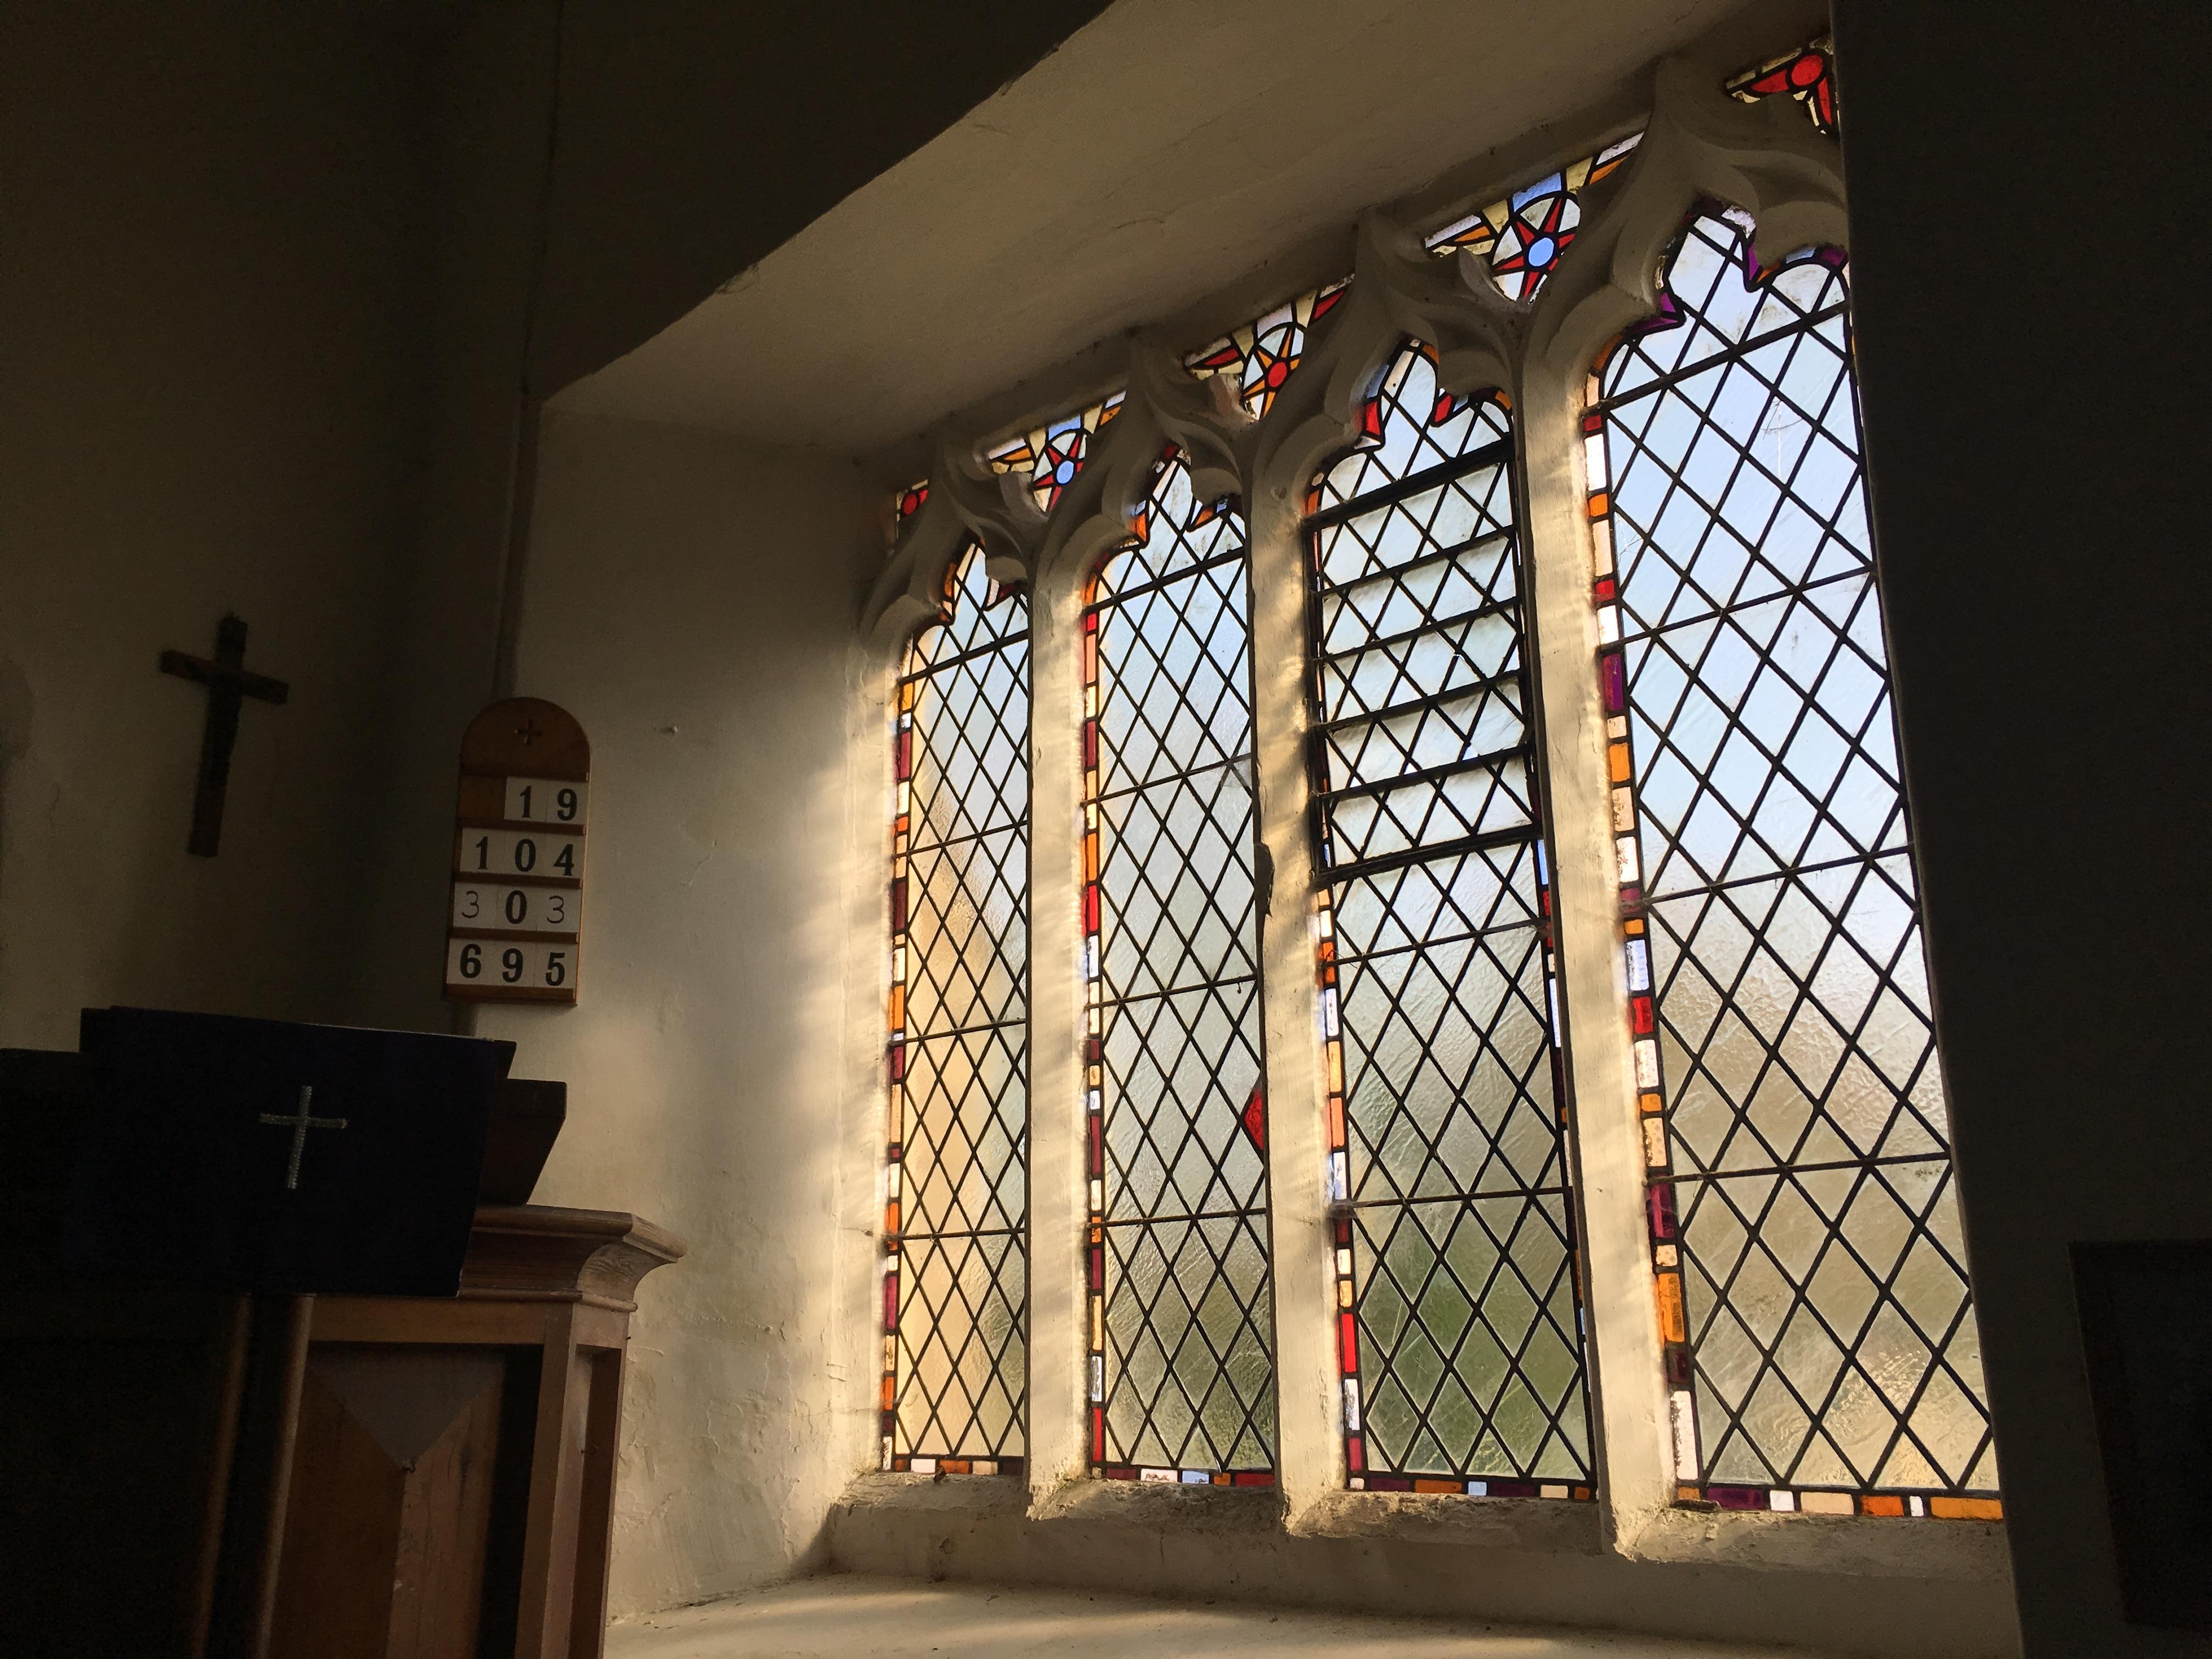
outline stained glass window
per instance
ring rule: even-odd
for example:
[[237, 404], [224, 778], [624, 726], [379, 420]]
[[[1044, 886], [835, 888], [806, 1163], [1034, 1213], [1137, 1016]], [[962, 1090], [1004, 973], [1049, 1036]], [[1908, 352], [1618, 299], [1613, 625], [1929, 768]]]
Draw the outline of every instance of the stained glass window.
[[994, 471], [1000, 473], [1027, 473], [1030, 492], [1040, 510], [1048, 513], [1083, 468], [1097, 431], [1115, 416], [1126, 394], [1117, 392], [1102, 401], [1018, 436], [987, 453], [987, 459]]
[[1428, 349], [1409, 343], [1389, 365], [1364, 409], [1362, 444], [1319, 477], [1308, 501], [1312, 555], [1313, 779], [1322, 866], [1320, 972], [1346, 1456], [1353, 1487], [1589, 1498], [1592, 1471], [1556, 1019], [1548, 881], [1539, 803], [1508, 407], [1495, 394], [1470, 401], [1440, 390]]
[[1254, 417], [1264, 416], [1301, 358], [1310, 329], [1339, 303], [1348, 285], [1349, 278], [1325, 286], [1274, 309], [1186, 359], [1186, 368], [1200, 378], [1233, 374], [1239, 400]]
[[887, 1057], [890, 1103], [884, 1225], [881, 1468], [922, 1472], [1020, 1474], [1024, 1458], [1028, 969], [1029, 641], [1027, 602], [986, 578], [981, 549], [971, 545], [948, 573], [943, 618], [923, 629], [908, 649], [896, 694], [896, 810], [890, 890], [892, 940]]
[[921, 480], [909, 486], [899, 495], [896, 508], [896, 524], [900, 530], [922, 507], [927, 498], [929, 488], [927, 480]]
[[1838, 133], [1832, 42], [1825, 37], [1803, 48], [1766, 61], [1729, 79], [1724, 89], [1744, 102], [1754, 102], [1766, 97], [1786, 94], [1803, 106], [1818, 131], [1832, 137]]
[[1580, 192], [1617, 171], [1641, 140], [1640, 131], [1530, 183], [1490, 205], [1432, 234], [1425, 242], [1431, 252], [1443, 257], [1464, 249], [1489, 255], [1492, 275], [1507, 298], [1518, 301], [1531, 299], [1574, 239], [1581, 217]]
[[1248, 1485], [1272, 1484], [1275, 1437], [1265, 1118], [1257, 947], [1248, 556], [1241, 522], [1227, 504], [1194, 500], [1187, 463], [1170, 451], [1130, 544], [1109, 556], [1091, 582], [1084, 614], [1085, 874], [1090, 1465], [1107, 1478]]
[[1586, 447], [1635, 1068], [1646, 1129], [1650, 1219], [1681, 1495], [1725, 1507], [1884, 1514], [1996, 1515], [1997, 1479], [1963, 1254], [1866, 509], [1844, 264], [1832, 252], [1809, 252], [1758, 270], [1745, 215], [1711, 205], [1693, 215], [1666, 261], [1663, 309], [1613, 347], [1591, 380]]

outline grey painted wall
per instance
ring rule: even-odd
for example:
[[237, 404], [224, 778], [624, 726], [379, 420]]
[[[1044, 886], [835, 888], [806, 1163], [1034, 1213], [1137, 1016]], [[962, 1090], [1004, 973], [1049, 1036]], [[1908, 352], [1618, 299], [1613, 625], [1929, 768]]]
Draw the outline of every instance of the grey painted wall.
[[[410, 554], [422, 444], [427, 229], [417, 207], [428, 173], [416, 41], [326, 8], [199, 9], [91, 4], [9, 7], [0, 31], [0, 1043], [74, 1047], [79, 1007], [121, 1001], [312, 1018], [346, 1016], [377, 802], [368, 781], [388, 694], [382, 671], [397, 620], [394, 576]], [[219, 859], [185, 852], [205, 696], [155, 668], [164, 647], [208, 655], [226, 608], [250, 622], [248, 665], [292, 682], [289, 706], [245, 709]]]
[[2027, 1647], [2030, 1657], [2201, 1654], [2206, 1638], [2123, 1625], [2067, 1251], [2074, 1242], [2212, 1235], [2212, 1136], [2206, 1118], [2212, 1025], [2205, 1012], [2203, 735], [2209, 727], [2201, 601], [2208, 257], [2199, 68], [2212, 37], [2203, 7], [2170, 3], [2039, 14], [2036, 28], [1995, 27], [1986, 9], [1893, 0], [1840, 0], [1837, 21], [1853, 238], [1855, 304], [1874, 508], [1941, 1035]]

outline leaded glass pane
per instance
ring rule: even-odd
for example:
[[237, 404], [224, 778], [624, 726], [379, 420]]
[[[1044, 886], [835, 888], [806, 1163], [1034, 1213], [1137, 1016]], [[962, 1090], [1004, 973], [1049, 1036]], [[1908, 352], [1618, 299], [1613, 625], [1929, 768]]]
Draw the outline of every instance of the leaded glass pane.
[[1049, 513], [1086, 462], [1098, 431], [1116, 416], [1126, 394], [1117, 392], [1096, 404], [1046, 423], [990, 450], [985, 458], [995, 472], [1021, 475], [1039, 511]]
[[1271, 311], [1186, 359], [1185, 367], [1197, 378], [1231, 377], [1239, 402], [1255, 418], [1265, 416], [1302, 357], [1310, 330], [1340, 301], [1351, 279], [1346, 278], [1318, 289]]
[[1462, 399], [1439, 389], [1427, 349], [1410, 343], [1390, 364], [1364, 413], [1364, 441], [1318, 479], [1309, 506], [1312, 551], [1313, 777], [1323, 861], [1322, 994], [1331, 1092], [1328, 1106], [1347, 1462], [1355, 1486], [1589, 1498], [1592, 1468], [1553, 1008], [1548, 893], [1537, 799], [1509, 413], [1501, 399]]
[[1463, 250], [1487, 256], [1492, 278], [1509, 300], [1531, 300], [1573, 240], [1582, 217], [1581, 193], [1620, 168], [1640, 142], [1640, 131], [1523, 185], [1508, 195], [1429, 235], [1425, 245], [1438, 256], [1453, 256]]
[[1651, 1174], [1652, 1237], [1683, 1492], [1735, 1506], [1921, 1513], [1996, 1490], [1996, 1476], [1960, 1239], [1864, 497], [1844, 263], [1820, 251], [1757, 270], [1746, 216], [1710, 205], [1692, 216], [1668, 260], [1662, 311], [1613, 348], [1594, 381], [1589, 458], [1627, 963]]
[[893, 934], [888, 1061], [890, 1108], [884, 1225], [884, 1352], [880, 1456], [883, 1468], [1018, 1474], [1024, 1468], [1028, 819], [1028, 621], [1023, 597], [994, 589], [972, 545], [948, 573], [945, 613], [911, 644], [896, 690], [896, 803], [890, 896]]
[[1091, 1464], [1097, 1475], [1245, 1484], [1272, 1482], [1275, 1435], [1255, 899], [1248, 562], [1241, 523], [1227, 504], [1194, 501], [1185, 462], [1170, 451], [1130, 544], [1109, 556], [1093, 581], [1085, 614], [1087, 1068], [1090, 1200]]

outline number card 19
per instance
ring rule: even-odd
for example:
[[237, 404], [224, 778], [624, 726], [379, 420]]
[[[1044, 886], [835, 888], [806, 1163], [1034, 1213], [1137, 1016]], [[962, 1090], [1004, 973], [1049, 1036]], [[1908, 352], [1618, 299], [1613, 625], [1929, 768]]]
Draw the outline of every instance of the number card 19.
[[589, 761], [589, 743], [574, 717], [543, 699], [514, 698], [491, 704], [471, 723], [463, 740], [444, 985], [447, 996], [454, 1000], [573, 1004], [580, 987]]

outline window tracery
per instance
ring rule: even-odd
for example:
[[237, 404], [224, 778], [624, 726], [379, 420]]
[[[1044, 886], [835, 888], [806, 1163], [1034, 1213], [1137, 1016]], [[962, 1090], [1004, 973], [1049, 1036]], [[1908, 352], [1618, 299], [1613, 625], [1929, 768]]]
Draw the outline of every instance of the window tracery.
[[1831, 40], [1824, 36], [1800, 50], [1768, 59], [1729, 78], [1724, 87], [1729, 94], [1745, 102], [1754, 102], [1771, 96], [1787, 95], [1804, 107], [1817, 131], [1831, 138], [1838, 136], [1838, 124]]
[[[1834, 96], [1826, 40], [1735, 75], [1663, 64], [1650, 125], [1429, 234], [1363, 233], [1357, 283], [1347, 277], [1273, 310], [1164, 368], [1134, 354], [1128, 390], [1000, 445], [981, 458], [955, 445], [897, 512], [899, 549], [876, 599], [878, 616], [908, 616], [956, 541], [961, 591], [982, 581], [977, 538], [1069, 608], [1082, 656], [1081, 811], [1073, 939], [1038, 960], [1085, 1002], [1081, 1105], [1066, 1106], [1089, 1196], [1083, 1236], [1036, 1243], [1082, 1285], [1084, 1449], [1092, 1474], [1257, 1482], [1316, 1454], [1276, 1417], [1273, 1342], [1293, 1319], [1333, 1321], [1340, 1340], [1339, 1480], [1369, 1488], [1589, 1497], [1598, 1420], [1583, 1380], [1598, 1332], [1648, 1318], [1650, 1278], [1585, 1284], [1577, 1260], [1576, 1159], [1630, 1172], [1644, 1182], [1668, 1392], [1680, 1405], [1679, 1438], [1613, 1441], [1679, 1498], [1722, 1508], [1996, 1517], [1859, 487], [1840, 256], [1813, 250], [1751, 265], [1749, 216], [1701, 208], [1670, 244], [1694, 187], [1776, 192], [1750, 205], [1778, 234], [1841, 237]], [[1579, 839], [1605, 854], [1554, 867], [1545, 766], [1587, 763], [1547, 739], [1534, 670], [1536, 573], [1565, 571], [1575, 610], [1594, 548], [1600, 699], [1613, 742], [1583, 793], [1611, 804]], [[1269, 1212], [1268, 1114], [1319, 1117], [1334, 1275], [1325, 1307], [1287, 1293]], [[1572, 455], [1520, 453], [1534, 442], [1502, 395], [1467, 398], [1468, 362], [1498, 354], [1498, 384], [1581, 405], [1589, 496], [1561, 485], [1571, 538], [1533, 513], [1527, 481]], [[1626, 994], [1612, 1010], [1564, 1007], [1554, 893], [1561, 882], [1619, 894]], [[1268, 858], [1310, 856], [1321, 957], [1318, 992], [1258, 974]], [[1293, 548], [1208, 505], [1193, 478], [1277, 499], [1312, 482], [1313, 457], [1280, 434], [1339, 422]], [[1295, 733], [1255, 730], [1249, 689], [1224, 702], [1220, 641], [1250, 662], [1297, 655], [1313, 684]], [[1269, 1097], [1261, 1030], [1311, 996], [1323, 1073], [1313, 1102]], [[1598, 1146], [1570, 1133], [1567, 1103], [1613, 1054], [1634, 1087], [1642, 1139]], [[1251, 604], [1254, 562], [1292, 558], [1307, 583], [1306, 638]], [[1295, 737], [1311, 784], [1271, 821], [1253, 757], [1273, 736]], [[1583, 393], [1589, 346], [1655, 294], [1621, 273], [1662, 266], [1654, 316], [1632, 325]], [[1197, 959], [1177, 884], [1204, 890], [1206, 957], [1189, 984], [1167, 982]], [[1134, 1011], [1212, 998], [1205, 1030], [1139, 1023]], [[1782, 137], [1741, 106], [1789, 96], [1815, 130]], [[1486, 255], [1498, 295], [1478, 295], [1443, 262], [1467, 247]], [[1141, 684], [1168, 713], [1109, 730], [1118, 696]], [[992, 473], [1011, 475], [1042, 516], [1001, 514]], [[1229, 379], [1233, 412], [1188, 390]], [[1202, 734], [1244, 722], [1200, 763]], [[1243, 789], [1194, 787], [1206, 766]]]
[[1433, 232], [1425, 241], [1431, 252], [1445, 257], [1464, 251], [1488, 256], [1493, 280], [1510, 301], [1530, 300], [1571, 244], [1582, 219], [1581, 192], [1611, 176], [1626, 161], [1644, 135], [1639, 131], [1532, 181], [1480, 210]]
[[988, 452], [988, 461], [997, 473], [1027, 473], [1027, 487], [1040, 512], [1049, 513], [1085, 465], [1099, 430], [1115, 417], [1127, 395], [1118, 392], [1099, 402], [1041, 426]]
[[1351, 279], [1345, 278], [1318, 289], [1266, 313], [1184, 360], [1186, 368], [1194, 377], [1234, 376], [1237, 399], [1255, 419], [1267, 414], [1304, 355], [1308, 332], [1340, 301]]

